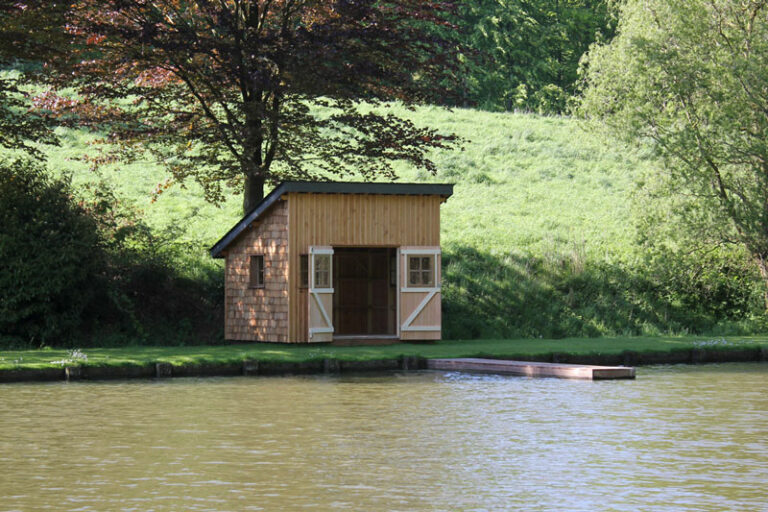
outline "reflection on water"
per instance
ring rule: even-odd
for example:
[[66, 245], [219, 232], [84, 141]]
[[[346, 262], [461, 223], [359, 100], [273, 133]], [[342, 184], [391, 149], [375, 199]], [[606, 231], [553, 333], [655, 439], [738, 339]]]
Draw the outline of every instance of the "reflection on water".
[[650, 510], [679, 511], [766, 510], [768, 506], [768, 364], [641, 368], [636, 381], [590, 382], [425, 372], [374, 376], [201, 379], [91, 383], [18, 384], [0, 386], [0, 510], [290, 510], [308, 508], [319, 510]]

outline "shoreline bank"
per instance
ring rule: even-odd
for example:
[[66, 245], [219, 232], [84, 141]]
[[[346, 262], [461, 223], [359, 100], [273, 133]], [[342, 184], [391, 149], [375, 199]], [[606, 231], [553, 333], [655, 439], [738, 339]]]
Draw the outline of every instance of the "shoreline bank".
[[[56, 368], [12, 368], [0, 369], [0, 383], [91, 380], [148, 379], [184, 377], [263, 376], [357, 373], [396, 371], [414, 371], [427, 369], [427, 360], [434, 358], [421, 355], [401, 355], [396, 357], [378, 359], [356, 360], [340, 358], [311, 359], [303, 361], [284, 361], [249, 359], [228, 362], [210, 361], [177, 364], [164, 361], [135, 364], [116, 365], [88, 364], [66, 364]], [[768, 345], [747, 347], [731, 347], [676, 349], [665, 351], [636, 351], [628, 350], [612, 354], [580, 354], [561, 352], [533, 355], [499, 355], [478, 354], [478, 357], [524, 361], [609, 366], [645, 366], [667, 364], [696, 364], [738, 362], [768, 362]]]

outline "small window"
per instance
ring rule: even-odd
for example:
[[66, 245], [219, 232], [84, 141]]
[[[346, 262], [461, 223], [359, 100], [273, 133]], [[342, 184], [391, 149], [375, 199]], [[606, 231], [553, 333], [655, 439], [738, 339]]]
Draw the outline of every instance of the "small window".
[[324, 289], [331, 288], [331, 256], [328, 254], [316, 254], [314, 257], [314, 282], [313, 284], [315, 288], [320, 288]]
[[249, 286], [252, 288], [260, 288], [264, 287], [264, 255], [252, 255], [250, 258], [250, 263]]
[[409, 256], [409, 267], [408, 271], [409, 277], [409, 286], [416, 287], [429, 287], [434, 286], [434, 279], [433, 256]]
[[306, 254], [302, 254], [300, 257], [300, 275], [299, 288], [308, 288], [309, 284], [309, 256]]

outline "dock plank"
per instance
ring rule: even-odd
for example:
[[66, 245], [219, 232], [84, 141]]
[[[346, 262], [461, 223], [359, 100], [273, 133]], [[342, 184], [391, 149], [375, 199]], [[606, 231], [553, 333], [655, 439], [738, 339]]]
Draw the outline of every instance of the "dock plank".
[[450, 359], [427, 359], [427, 368], [436, 370], [477, 372], [534, 377], [551, 377], [571, 379], [602, 380], [629, 379], [635, 379], [635, 371], [634, 367], [612, 366], [600, 366], [519, 361], [473, 358], [454, 358]]

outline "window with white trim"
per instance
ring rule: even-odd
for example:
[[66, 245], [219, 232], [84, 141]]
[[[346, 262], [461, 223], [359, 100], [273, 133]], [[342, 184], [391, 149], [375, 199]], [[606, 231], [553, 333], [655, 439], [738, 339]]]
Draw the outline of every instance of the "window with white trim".
[[435, 278], [434, 255], [412, 255], [408, 257], [408, 287], [433, 287]]
[[314, 254], [314, 288], [326, 289], [331, 288], [331, 254]]

